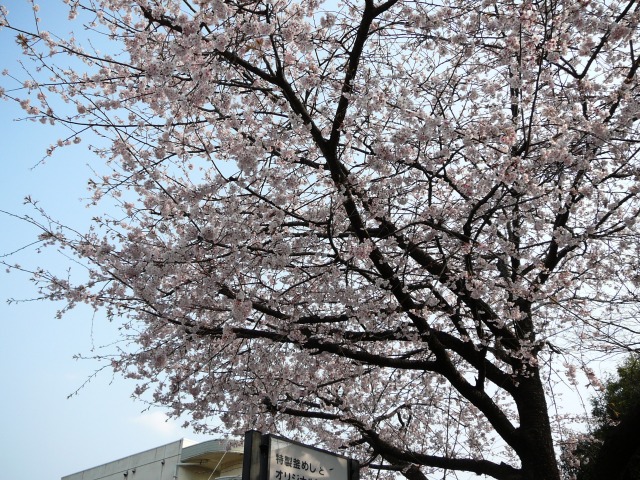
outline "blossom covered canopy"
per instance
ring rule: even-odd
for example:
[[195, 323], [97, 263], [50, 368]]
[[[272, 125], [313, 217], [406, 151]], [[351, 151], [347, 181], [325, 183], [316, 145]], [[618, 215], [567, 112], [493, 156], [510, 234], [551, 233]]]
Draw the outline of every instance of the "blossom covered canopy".
[[[93, 230], [80, 235], [43, 222], [43, 242], [69, 247], [91, 267], [88, 282], [76, 284], [43, 270], [35, 273], [47, 297], [91, 304], [124, 324], [125, 347], [112, 358], [113, 368], [139, 380], [138, 395], [148, 390], [176, 415], [188, 412], [195, 426], [211, 429], [211, 418], [218, 415], [230, 432], [253, 428], [302, 436], [332, 448], [347, 448], [367, 466], [395, 471], [417, 480], [436, 470], [473, 472], [501, 479], [559, 478], [556, 455], [568, 439], [562, 411], [547, 406], [557, 382], [576, 383], [576, 367], [598, 382], [586, 365], [590, 358], [638, 348], [637, 300], [639, 243], [638, 70], [640, 61], [637, 1], [561, 1], [369, 0], [326, 2], [313, 0], [68, 0], [72, 17], [79, 11], [95, 31], [106, 33], [123, 51], [108, 55], [46, 32], [46, 21], [30, 34], [5, 18], [6, 28], [16, 29], [18, 42], [39, 67], [20, 94], [9, 93], [33, 118], [67, 124], [74, 133], [59, 144], [71, 143], [90, 127], [111, 140], [99, 153], [113, 171], [90, 182], [95, 205], [107, 195], [121, 203], [121, 217], [97, 216]], [[62, 53], [85, 62], [71, 70], [60, 59]], [[62, 98], [70, 108], [54, 108], [51, 98]]]

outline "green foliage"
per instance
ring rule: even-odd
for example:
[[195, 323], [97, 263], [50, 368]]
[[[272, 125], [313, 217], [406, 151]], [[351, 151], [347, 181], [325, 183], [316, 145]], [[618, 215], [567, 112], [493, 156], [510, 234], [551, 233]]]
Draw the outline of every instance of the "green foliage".
[[592, 400], [593, 408], [592, 412], [598, 426], [597, 431], [602, 431], [599, 433], [606, 433], [607, 428], [614, 422], [618, 421], [623, 417], [640, 407], [640, 355], [634, 355], [626, 360], [622, 365], [617, 368], [617, 379], [611, 379], [606, 383], [604, 393]]
[[[631, 421], [640, 412], [640, 355], [634, 354], [623, 362], [617, 369], [617, 377], [607, 379], [604, 389], [600, 395], [592, 399], [592, 411], [595, 427], [591, 435], [578, 443], [572, 453], [575, 462], [565, 462], [564, 467], [565, 474], [569, 478], [580, 480], [598, 480], [603, 478], [602, 473], [606, 468], [605, 464], [611, 462], [610, 452], [605, 460], [603, 453], [605, 443], [611, 441], [614, 435], [620, 435], [614, 431], [619, 430], [622, 423]], [[636, 450], [635, 454], [627, 458], [620, 458], [618, 462], [626, 462], [626, 466], [620, 468], [623, 476], [616, 477], [621, 480], [640, 480], [640, 450]]]

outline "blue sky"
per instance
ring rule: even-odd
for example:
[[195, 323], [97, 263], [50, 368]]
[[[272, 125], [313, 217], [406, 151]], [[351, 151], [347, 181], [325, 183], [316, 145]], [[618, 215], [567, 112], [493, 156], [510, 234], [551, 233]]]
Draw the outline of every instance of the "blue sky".
[[[117, 335], [115, 326], [95, 318], [89, 309], [78, 309], [61, 319], [55, 319], [57, 306], [49, 302], [34, 301], [6, 304], [9, 298], [30, 299], [38, 294], [28, 276], [17, 273], [6, 274], [3, 268], [0, 274], [0, 383], [0, 462], [3, 466], [2, 478], [9, 480], [53, 479], [183, 437], [199, 440], [205, 439], [179, 427], [179, 422], [166, 422], [163, 411], [129, 398], [135, 384], [104, 371], [71, 398], [66, 397], [77, 390], [100, 365], [93, 361], [72, 359], [74, 354], [91, 355], [92, 349], [111, 342]], [[45, 151], [62, 134], [56, 128], [26, 121], [15, 121], [24, 114], [16, 105], [0, 100], [0, 209], [18, 215], [33, 214], [32, 209], [22, 203], [27, 194], [39, 200], [52, 216], [80, 229], [95, 212], [86, 209], [82, 200], [87, 194], [85, 187], [93, 158], [85, 143], [64, 149], [43, 164], [38, 164]], [[5, 255], [33, 242], [38, 233], [34, 227], [6, 214], [0, 214], [0, 255]], [[37, 254], [33, 246], [3, 259], [29, 267], [42, 266], [58, 270], [66, 268], [68, 260], [51, 249]], [[21, 76], [17, 60], [19, 56], [13, 33], [0, 29], [0, 71], [6, 69]], [[46, 24], [65, 32], [78, 27], [79, 23], [67, 26], [66, 15], [57, 2], [43, 0], [42, 16]], [[20, 0], [0, 0], [10, 11], [10, 19], [28, 21], [31, 15], [28, 4]], [[5, 88], [12, 83], [5, 76], [0, 82]]]

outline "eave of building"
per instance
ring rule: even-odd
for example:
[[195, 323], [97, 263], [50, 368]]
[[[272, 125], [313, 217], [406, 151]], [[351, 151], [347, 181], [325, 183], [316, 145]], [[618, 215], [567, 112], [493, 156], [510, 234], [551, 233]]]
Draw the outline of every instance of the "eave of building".
[[231, 470], [242, 465], [243, 451], [243, 446], [233, 447], [233, 443], [228, 440], [211, 440], [184, 447], [182, 448], [180, 460], [182, 466], [186, 466], [191, 465], [206, 468], [218, 474]]

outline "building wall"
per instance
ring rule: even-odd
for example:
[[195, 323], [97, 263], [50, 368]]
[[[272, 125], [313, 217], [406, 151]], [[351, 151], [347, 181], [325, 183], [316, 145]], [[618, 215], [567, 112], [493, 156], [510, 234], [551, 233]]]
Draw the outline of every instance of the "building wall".
[[[63, 477], [62, 480], [203, 480], [208, 480], [203, 471], [194, 467], [184, 469], [178, 466], [182, 447], [196, 443], [186, 440], [181, 440], [142, 452], [67, 476]], [[176, 478], [178, 470], [180, 475]]]

